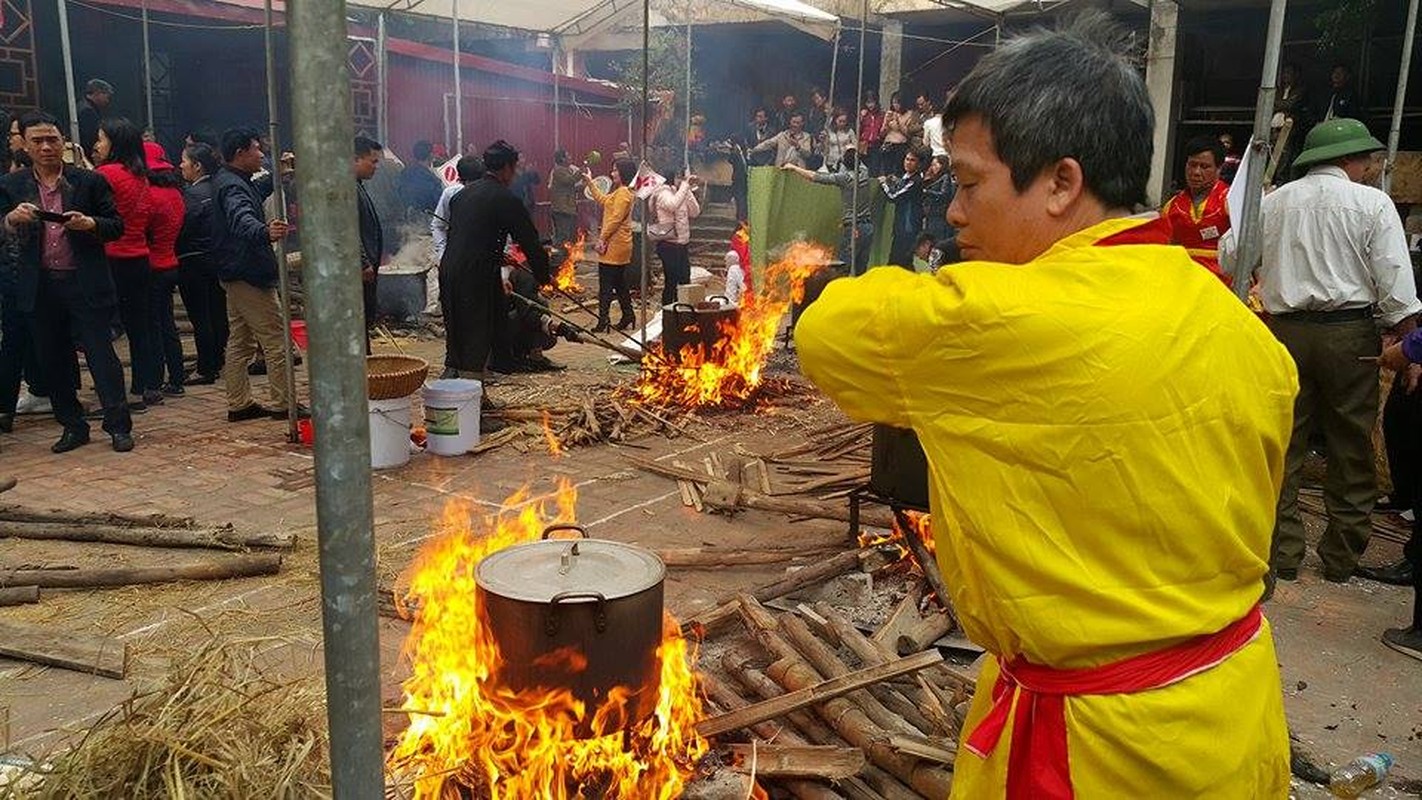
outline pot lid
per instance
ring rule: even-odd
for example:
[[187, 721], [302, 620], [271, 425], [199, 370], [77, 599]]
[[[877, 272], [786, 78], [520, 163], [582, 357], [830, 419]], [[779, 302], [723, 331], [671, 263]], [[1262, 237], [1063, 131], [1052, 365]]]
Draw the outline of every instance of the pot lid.
[[612, 541], [593, 539], [550, 539], [511, 546], [488, 555], [476, 566], [476, 584], [484, 590], [503, 597], [526, 602], [545, 603], [560, 592], [596, 592], [611, 600], [637, 594], [662, 582], [665, 577], [665, 566], [655, 554], [643, 548]]

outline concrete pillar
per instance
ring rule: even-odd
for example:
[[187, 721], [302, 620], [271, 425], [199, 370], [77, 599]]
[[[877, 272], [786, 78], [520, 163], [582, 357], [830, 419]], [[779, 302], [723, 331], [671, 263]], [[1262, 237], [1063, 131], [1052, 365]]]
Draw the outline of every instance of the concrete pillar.
[[[879, 94], [881, 108], [888, 108], [892, 93], [899, 90], [902, 77], [903, 41], [903, 22], [886, 20], [882, 27]], [[907, 105], [912, 105], [912, 98], [905, 101]]]
[[1147, 58], [1146, 81], [1155, 117], [1151, 171], [1147, 189], [1148, 201], [1160, 205], [1174, 165], [1170, 161], [1177, 119], [1175, 96], [1177, 81], [1177, 29], [1179, 9], [1179, 0], [1155, 0], [1151, 5], [1150, 34]]

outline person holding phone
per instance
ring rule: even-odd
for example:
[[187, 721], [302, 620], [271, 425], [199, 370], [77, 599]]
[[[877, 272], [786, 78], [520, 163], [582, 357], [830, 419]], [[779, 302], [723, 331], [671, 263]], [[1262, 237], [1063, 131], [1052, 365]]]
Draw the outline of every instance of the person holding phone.
[[110, 322], [116, 310], [117, 294], [103, 245], [120, 238], [123, 228], [109, 183], [94, 172], [63, 164], [64, 140], [56, 117], [42, 111], [25, 114], [19, 127], [34, 168], [11, 173], [0, 179], [0, 227], [18, 242], [17, 307], [31, 316], [37, 349], [45, 374], [52, 377], [49, 388], [53, 412], [64, 432], [51, 448], [56, 454], [70, 451], [90, 442], [90, 430], [74, 382], [66, 377], [78, 374], [75, 340], [83, 347], [104, 413], [103, 430], [111, 436], [113, 450], [124, 453], [133, 449], [131, 417], [124, 390], [124, 372], [110, 340]]

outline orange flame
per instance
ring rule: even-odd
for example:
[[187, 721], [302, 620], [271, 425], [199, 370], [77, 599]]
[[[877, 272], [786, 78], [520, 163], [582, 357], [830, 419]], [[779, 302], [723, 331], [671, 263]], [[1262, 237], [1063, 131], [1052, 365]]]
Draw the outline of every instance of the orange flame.
[[549, 412], [545, 411], [542, 414], [542, 432], [550, 455], [561, 458], [564, 454], [564, 448], [551, 428]]
[[[567, 800], [582, 797], [583, 787], [603, 787], [597, 797], [662, 800], [676, 798], [707, 746], [693, 728], [704, 715], [688, 645], [674, 620], [666, 615], [660, 648], [660, 687], [654, 715], [637, 724], [625, 726], [625, 706], [634, 689], [617, 686], [599, 709], [588, 710], [565, 688], [536, 688], [513, 691], [494, 680], [503, 661], [477, 601], [475, 566], [488, 554], [517, 543], [536, 540], [548, 524], [573, 521], [576, 491], [565, 482], [552, 498], [531, 499], [525, 489], [508, 499], [499, 514], [477, 520], [466, 505], [451, 502], [437, 528], [439, 535], [425, 546], [410, 570], [405, 600], [421, 609], [403, 649], [413, 668], [403, 686], [407, 708], [418, 709], [389, 756], [392, 779], [413, 782], [416, 799], [436, 800], [453, 784], [482, 785], [492, 800], [510, 800], [534, 797]], [[549, 653], [547, 666], [565, 672], [583, 669], [579, 654]], [[589, 710], [596, 738], [578, 739], [574, 733]]]
[[738, 406], [750, 400], [763, 381], [763, 369], [771, 354], [780, 324], [791, 304], [803, 300], [805, 280], [817, 271], [829, 257], [829, 251], [817, 245], [800, 242], [791, 245], [781, 259], [769, 266], [758, 291], [743, 303], [735, 324], [721, 324], [721, 337], [708, 352], [702, 345], [688, 345], [672, 356], [659, 348], [651, 348], [644, 358], [635, 391], [639, 399], [653, 404], [694, 408]]
[[579, 228], [576, 242], [564, 243], [566, 257], [554, 275], [553, 284], [556, 288], [567, 293], [581, 294], [586, 291], [585, 287], [578, 282], [576, 275], [576, 266], [585, 253], [586, 237], [586, 232]]
[[[890, 532], [861, 531], [858, 537], [858, 542], [861, 547], [895, 544], [899, 551], [898, 555], [900, 559], [908, 558], [909, 554], [906, 546], [900, 543], [905, 534], [896, 518]], [[911, 533], [925, 543], [927, 549], [930, 554], [936, 554], [936, 544], [931, 529], [931, 516], [926, 513], [905, 510], [904, 515], [908, 520]]]

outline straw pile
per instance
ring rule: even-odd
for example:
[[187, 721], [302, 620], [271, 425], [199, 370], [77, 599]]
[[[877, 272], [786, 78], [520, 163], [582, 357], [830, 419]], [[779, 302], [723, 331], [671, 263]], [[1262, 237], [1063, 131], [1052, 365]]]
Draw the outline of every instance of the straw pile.
[[26, 796], [40, 799], [118, 797], [140, 800], [151, 798], [302, 798], [331, 796], [323, 690], [319, 674], [293, 679], [274, 677], [260, 662], [262, 649], [249, 640], [237, 642], [213, 640], [176, 660], [168, 673], [154, 689], [137, 695], [100, 720], [74, 748], [55, 757], [40, 785], [27, 791]]

